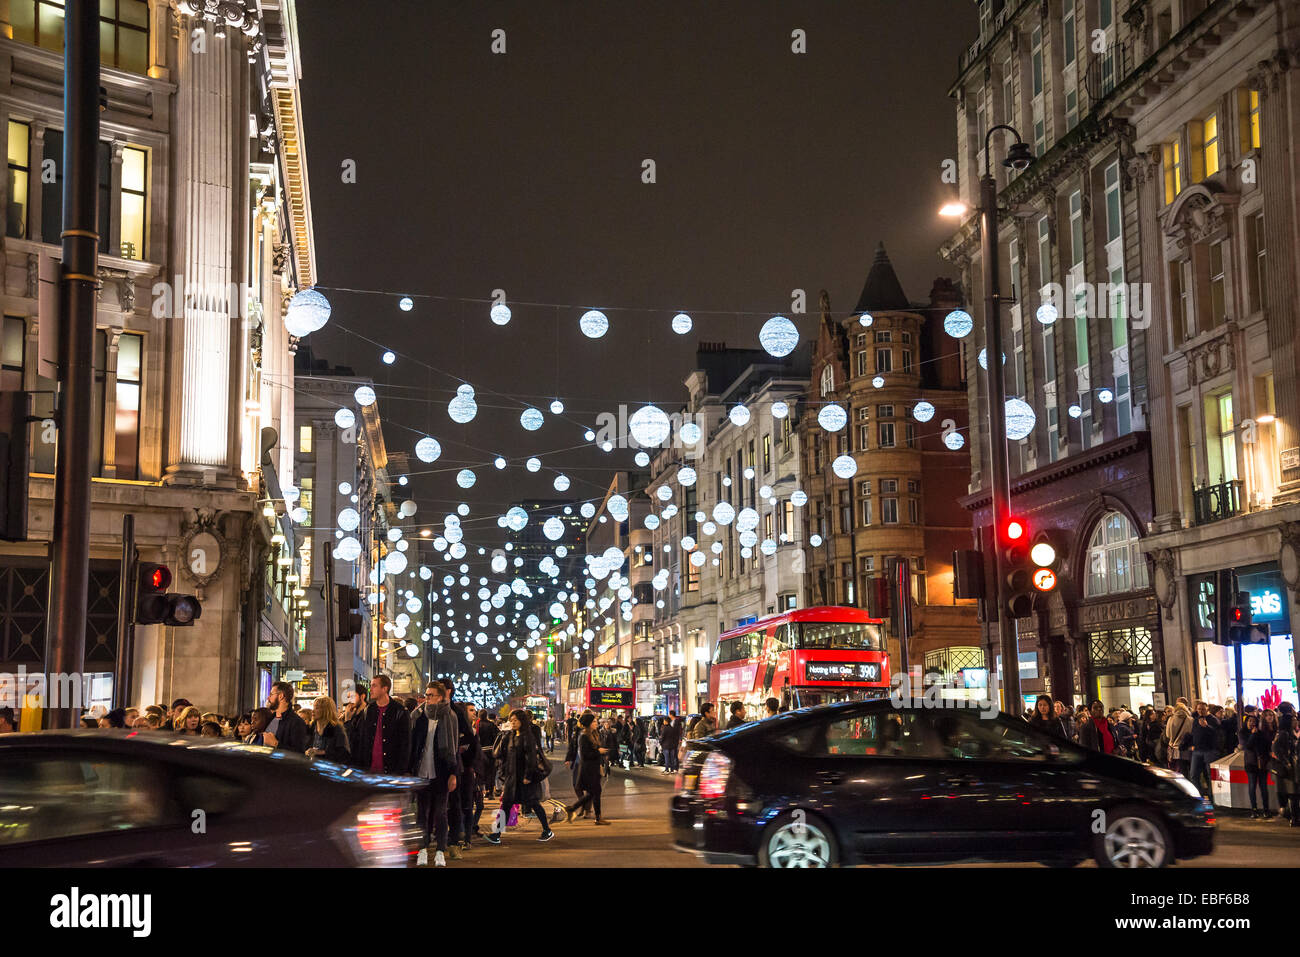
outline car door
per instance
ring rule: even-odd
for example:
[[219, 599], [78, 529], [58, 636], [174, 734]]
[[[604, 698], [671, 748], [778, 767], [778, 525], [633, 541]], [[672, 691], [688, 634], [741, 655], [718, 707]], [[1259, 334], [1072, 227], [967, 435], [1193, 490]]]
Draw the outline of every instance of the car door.
[[927, 803], [936, 783], [932, 749], [914, 711], [870, 707], [831, 714], [822, 722], [820, 739], [815, 743], [817, 764], [812, 776], [820, 804], [855, 857], [882, 860], [904, 860], [927, 857], [934, 852], [935, 835], [930, 825], [932, 814]]
[[927, 713], [941, 747], [937, 780], [941, 789], [935, 796], [943, 810], [939, 824], [944, 836], [942, 842], [952, 856], [1002, 860], [1049, 860], [1078, 844], [1078, 809], [1071, 796], [1075, 788], [1073, 780], [1081, 756], [1020, 722], [997, 715], [986, 717], [976, 710], [957, 709]]

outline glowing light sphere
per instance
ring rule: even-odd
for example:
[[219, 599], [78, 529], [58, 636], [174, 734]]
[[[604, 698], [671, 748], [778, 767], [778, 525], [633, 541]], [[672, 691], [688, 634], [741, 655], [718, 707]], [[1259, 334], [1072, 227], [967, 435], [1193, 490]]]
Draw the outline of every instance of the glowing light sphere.
[[645, 527], [650, 530], [654, 530], [659, 527], [660, 521], [658, 517], [651, 513], [652, 514], [647, 514], [643, 521]]
[[341, 429], [347, 429], [352, 428], [355, 424], [355, 415], [349, 408], [340, 408], [335, 412], [334, 419], [337, 426]]
[[543, 524], [542, 531], [546, 538], [551, 541], [556, 541], [563, 537], [564, 533], [564, 524], [562, 520], [555, 516], [550, 516]]
[[796, 507], [803, 507], [807, 502], [808, 498], [807, 493], [800, 489], [797, 489], [791, 493], [790, 500]]
[[814, 547], [820, 547], [823, 541], [821, 535], [817, 534], [813, 534], [809, 540], [809, 544]]
[[611, 516], [617, 521], [622, 522], [627, 518], [628, 512], [628, 500], [620, 494], [616, 494], [609, 499], [607, 508]]
[[863, 327], [870, 327], [874, 322], [874, 317], [869, 313], [864, 313], [859, 316], [859, 324]]
[[498, 554], [491, 559], [490, 568], [494, 574], [500, 574], [505, 572], [507, 565], [507, 561], [504, 555]]
[[349, 507], [344, 509], [338, 514], [337, 521], [337, 526], [346, 532], [356, 531], [360, 524], [360, 516], [357, 510]]
[[703, 566], [707, 560], [707, 556], [701, 551], [695, 551], [690, 554], [689, 560], [691, 565], [698, 568]]
[[530, 655], [526, 648], [521, 647], [516, 650], [516, 656], [519, 661], [526, 661]]
[[1070, 417], [1077, 419], [1081, 417], [1082, 413], [1082, 406], [1075, 404], [1068, 407], [1067, 413]]
[[305, 289], [292, 296], [285, 314], [284, 324], [290, 335], [301, 338], [319, 330], [328, 322], [331, 312], [331, 305], [324, 295], [313, 289]]
[[671, 327], [673, 332], [679, 335], [684, 335], [690, 332], [693, 326], [693, 322], [690, 316], [684, 313], [679, 313], [672, 318]]
[[944, 320], [944, 330], [950, 336], [957, 339], [966, 338], [973, 330], [974, 322], [970, 314], [964, 310], [957, 309], [949, 312]]
[[399, 514], [403, 517], [409, 517], [413, 516], [417, 513], [418, 509], [417, 503], [413, 499], [408, 499], [403, 501], [400, 507]]
[[848, 479], [857, 473], [857, 464], [854, 458], [850, 455], [845, 454], [838, 457], [832, 462], [832, 470], [838, 477]]
[[787, 317], [777, 315], [768, 320], [761, 329], [759, 335], [760, 344], [771, 355], [778, 358], [782, 358], [789, 355], [798, 346], [799, 338], [797, 327]]
[[362, 550], [361, 544], [355, 537], [347, 536], [339, 541], [337, 548], [338, 557], [342, 560], [350, 562], [355, 561], [360, 557]]
[[[987, 370], [988, 367], [987, 362], [987, 353], [986, 349], [981, 349], [978, 357], [978, 361], [981, 368]], [[1003, 352], [1002, 359], [1002, 364], [1005, 365], [1006, 361], [1006, 356]]]
[[[742, 547], [752, 547], [758, 543], [758, 535], [752, 530], [747, 530], [739, 533], [738, 539]], [[720, 541], [713, 544], [713, 549], [719, 553], [722, 548], [722, 544]]]
[[847, 414], [843, 408], [836, 404], [827, 404], [822, 407], [818, 414], [818, 424], [825, 432], [836, 432], [844, 428], [847, 423]]
[[643, 451], [638, 451], [634, 457], [635, 464], [639, 467], [645, 467], [649, 465], [650, 459], [649, 455]]
[[693, 422], [686, 422], [681, 427], [679, 431], [679, 435], [683, 443], [687, 445], [695, 445], [702, 437], [702, 430], [700, 426]]
[[530, 457], [526, 462], [525, 467], [530, 472], [535, 472], [539, 471], [541, 467], [541, 463], [539, 459], [535, 457]]
[[520, 423], [525, 430], [532, 431], [536, 431], [541, 428], [544, 423], [544, 416], [539, 410], [530, 407], [521, 412]]
[[1045, 325], [1050, 325], [1056, 322], [1059, 317], [1057, 308], [1052, 302], [1045, 302], [1040, 305], [1036, 311], [1036, 318], [1039, 323]]
[[657, 447], [667, 440], [671, 433], [671, 423], [667, 414], [657, 406], [647, 405], [636, 410], [628, 419], [629, 432], [638, 445], [645, 447]]
[[563, 474], [558, 474], [553, 481], [553, 486], [556, 491], [563, 492], [569, 489], [571, 483], [569, 478]]
[[912, 414], [917, 421], [922, 423], [930, 421], [935, 414], [935, 408], [932, 403], [923, 400], [913, 405]]
[[383, 362], [390, 365], [395, 362], [396, 356], [394, 352], [390, 351], [385, 351], [381, 357]]
[[466, 468], [459, 471], [456, 478], [457, 484], [462, 488], [467, 489], [472, 487], [476, 481], [476, 474], [470, 469]]
[[468, 384], [463, 384], [457, 388], [457, 394], [448, 402], [448, 415], [454, 421], [460, 424], [464, 424], [474, 419], [477, 413], [477, 404], [474, 397], [474, 388]]
[[712, 510], [712, 518], [717, 524], [725, 526], [730, 524], [734, 519], [736, 514], [734, 508], [727, 502], [723, 501], [717, 503]]
[[736, 405], [729, 411], [729, 418], [732, 423], [738, 427], [742, 427], [748, 423], [751, 417], [749, 410], [743, 405]]
[[1013, 397], [1006, 400], [1005, 410], [1007, 439], [1018, 440], [1026, 438], [1033, 430], [1036, 420], [1036, 416], [1032, 407], [1022, 399]]
[[872, 380], [872, 384], [873, 388], [879, 389], [884, 387], [885, 381], [882, 376], [875, 376]]
[[782, 401], [776, 401], [771, 404], [770, 411], [773, 418], [778, 419], [783, 419], [787, 417], [789, 413], [789, 408], [786, 402]]
[[505, 516], [506, 524], [512, 531], [519, 532], [528, 524], [528, 516], [526, 511], [522, 507], [516, 506], [512, 506], [507, 512]]
[[585, 337], [596, 339], [603, 337], [608, 330], [609, 324], [607, 317], [601, 312], [597, 310], [590, 310], [581, 316], [579, 322], [580, 329]]
[[588, 519], [592, 518], [595, 514], [595, 506], [589, 502], [581, 504], [579, 511], [581, 516]]
[[499, 326], [503, 326], [509, 323], [512, 317], [512, 313], [509, 307], [503, 303], [495, 303], [490, 310], [490, 317], [493, 323]]
[[565, 407], [562, 401], [558, 399], [551, 401], [550, 408], [551, 413], [557, 415], [563, 413]]
[[1098, 399], [1102, 404], [1107, 404], [1113, 401], [1114, 396], [1112, 390], [1107, 388], [1103, 388], [1098, 391]]
[[352, 492], [352, 487], [350, 483], [346, 482], [341, 482], [338, 487], [339, 494], [344, 495], [350, 495]]
[[964, 436], [959, 431], [952, 431], [943, 436], [943, 440], [946, 447], [954, 451], [960, 450], [964, 446], [965, 442]]
[[399, 551], [391, 551], [382, 558], [386, 573], [399, 574], [407, 568], [408, 562], [404, 554]]
[[441, 444], [434, 438], [429, 436], [425, 436], [418, 441], [415, 446], [415, 451], [418, 459], [423, 462], [427, 463], [431, 463], [437, 460], [441, 454]]
[[359, 406], [366, 407], [372, 405], [376, 400], [376, 394], [373, 388], [364, 385], [357, 388], [354, 393], [354, 397]]
[[764, 539], [759, 546], [761, 553], [766, 556], [772, 556], [777, 550], [778, 546], [776, 541], [772, 539]]
[[745, 507], [740, 510], [736, 517], [736, 527], [738, 531], [747, 531], [757, 528], [760, 521], [759, 513], [754, 509], [750, 507]]

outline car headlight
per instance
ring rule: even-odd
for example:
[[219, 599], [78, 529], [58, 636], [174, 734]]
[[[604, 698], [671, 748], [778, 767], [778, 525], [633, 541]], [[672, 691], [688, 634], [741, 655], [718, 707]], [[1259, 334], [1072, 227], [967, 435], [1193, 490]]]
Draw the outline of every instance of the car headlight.
[[1203, 797], [1195, 785], [1180, 773], [1164, 768], [1151, 767], [1149, 769], [1154, 775], [1171, 783], [1188, 796], [1199, 799]]

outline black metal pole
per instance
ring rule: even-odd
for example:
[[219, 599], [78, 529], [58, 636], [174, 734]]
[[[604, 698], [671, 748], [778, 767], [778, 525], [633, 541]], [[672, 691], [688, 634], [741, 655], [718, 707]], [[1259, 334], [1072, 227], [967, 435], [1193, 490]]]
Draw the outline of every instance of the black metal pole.
[[118, 645], [113, 688], [113, 699], [114, 707], [124, 708], [129, 706], [133, 655], [137, 559], [134, 536], [134, 516], [126, 513], [123, 517], [121, 571], [118, 611]]
[[[92, 398], [98, 240], [97, 228], [100, 53], [98, 0], [69, 0], [65, 8], [64, 71], [64, 118], [62, 258], [59, 319], [59, 405], [50, 578], [47, 671], [52, 675], [81, 675], [84, 669], [90, 535], [90, 467]], [[77, 726], [81, 701], [58, 700], [45, 710], [45, 728], [57, 729]]]
[[988, 164], [986, 147], [986, 172], [981, 181], [981, 254], [985, 300], [985, 340], [990, 431], [990, 461], [993, 471], [991, 492], [996, 584], [995, 588], [999, 643], [1002, 662], [1003, 711], [1017, 715], [1022, 711], [1017, 643], [1014, 624], [1007, 609], [1005, 574], [1002, 552], [1002, 524], [1010, 515], [1009, 472], [1005, 420], [1005, 394], [1000, 309], [997, 228], [997, 186]]
[[[333, 579], [333, 567], [330, 541], [322, 541], [322, 551], [324, 567], [325, 589], [324, 611], [327, 653], [327, 695], [338, 704], [339, 700], [337, 678], [335, 643], [342, 631], [336, 629], [336, 614], [337, 604]], [[344, 624], [340, 620], [337, 625]]]

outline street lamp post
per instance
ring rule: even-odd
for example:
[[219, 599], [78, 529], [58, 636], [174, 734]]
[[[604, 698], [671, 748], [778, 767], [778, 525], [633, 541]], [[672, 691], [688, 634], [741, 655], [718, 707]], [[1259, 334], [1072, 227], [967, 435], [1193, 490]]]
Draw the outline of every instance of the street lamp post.
[[984, 323], [990, 429], [990, 456], [993, 474], [991, 492], [999, 647], [1003, 664], [1004, 711], [1015, 714], [1020, 712], [1020, 688], [1017, 637], [1006, 606], [1006, 586], [1001, 545], [1002, 524], [1010, 515], [1009, 469], [1005, 419], [1005, 391], [999, 289], [997, 184], [992, 172], [990, 146], [993, 134], [1003, 129], [1017, 138], [1003, 163], [1009, 168], [1023, 171], [1033, 160], [1032, 153], [1012, 126], [1001, 124], [991, 128], [985, 136], [984, 174], [980, 182], [980, 214], [981, 254], [985, 303]]

